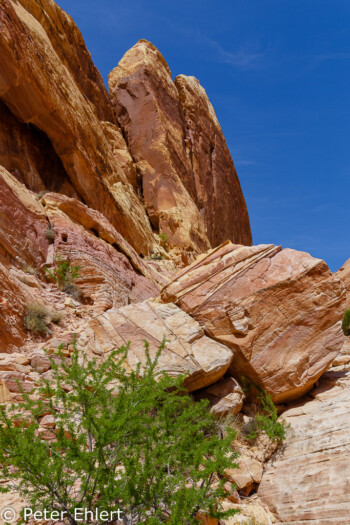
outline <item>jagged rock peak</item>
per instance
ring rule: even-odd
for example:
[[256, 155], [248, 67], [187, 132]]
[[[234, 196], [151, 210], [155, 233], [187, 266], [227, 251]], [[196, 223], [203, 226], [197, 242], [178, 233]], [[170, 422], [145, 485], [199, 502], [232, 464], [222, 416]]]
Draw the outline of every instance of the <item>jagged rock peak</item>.
[[205, 245], [216, 246], [227, 239], [248, 245], [252, 243], [248, 212], [235, 168], [214, 110], [204, 89], [194, 77], [179, 76], [172, 81], [169, 67], [156, 47], [146, 40], [139, 40], [124, 56], [109, 76], [109, 86], [112, 103], [129, 148], [141, 175], [146, 210], [154, 227], [168, 234], [172, 243], [179, 246], [203, 250]]

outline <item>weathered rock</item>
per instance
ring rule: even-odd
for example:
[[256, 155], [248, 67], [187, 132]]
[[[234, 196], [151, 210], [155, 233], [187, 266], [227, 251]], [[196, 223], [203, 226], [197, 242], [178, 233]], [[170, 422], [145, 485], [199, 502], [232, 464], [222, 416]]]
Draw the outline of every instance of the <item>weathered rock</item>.
[[29, 189], [35, 192], [48, 190], [60, 192], [67, 195], [77, 197], [76, 193], [70, 182], [67, 174], [60, 159], [54, 150], [50, 141], [44, 133], [34, 126], [20, 122], [9, 110], [4, 103], [0, 100], [0, 164], [5, 168]]
[[340, 350], [343, 339], [338, 321], [345, 305], [345, 289], [339, 279], [332, 275], [324, 261], [312, 257], [306, 253], [269, 245], [246, 247], [225, 243], [177, 274], [171, 283], [163, 289], [161, 296], [162, 302], [174, 302], [198, 321], [209, 336], [230, 347], [235, 354], [229, 372], [239, 378], [245, 375], [258, 382], [271, 394], [276, 402], [283, 402], [300, 396], [310, 389], [315, 382], [330, 365]]
[[254, 485], [260, 483], [263, 471], [263, 466], [260, 462], [253, 458], [248, 456], [241, 455], [236, 461], [240, 468], [237, 469], [227, 469], [225, 475], [230, 482], [235, 484], [239, 490], [245, 489], [243, 490], [247, 496], [252, 489]]
[[350, 259], [348, 259], [345, 263], [335, 274], [338, 278], [342, 280], [346, 289], [347, 297], [347, 307], [350, 307]]
[[43, 263], [46, 258], [48, 246], [46, 238], [47, 222], [43, 208], [33, 194], [22, 184], [4, 168], [0, 165], [0, 261], [7, 265], [11, 263], [19, 267], [26, 265], [36, 267]]
[[277, 522], [276, 521], [273, 515], [260, 500], [256, 494], [236, 504], [225, 499], [223, 503], [224, 510], [235, 509], [239, 510], [239, 513], [227, 519], [220, 521], [220, 525], [234, 525], [238, 524], [247, 525], [271, 525]]
[[45, 133], [59, 157], [75, 191], [89, 206], [101, 211], [124, 237], [128, 238], [138, 253], [148, 254], [154, 243], [152, 231], [143, 207], [128, 179], [128, 172], [124, 172], [114, 153], [110, 140], [106, 135], [103, 121], [110, 121], [115, 124], [114, 117], [101, 77], [93, 65], [80, 33], [71, 18], [51, 0], [26, 1], [3, 0], [0, 5], [0, 51], [1, 55], [0, 70], [0, 97], [18, 120], [31, 124]]
[[319, 386], [311, 392], [314, 400], [301, 403], [283, 413], [283, 418], [291, 425], [287, 433], [287, 439], [281, 451], [266, 465], [258, 493], [263, 502], [268, 505], [279, 523], [287, 523], [291, 525], [299, 525], [312, 523], [327, 524], [348, 523], [350, 514], [349, 486], [350, 482], [350, 462], [349, 458], [350, 442], [350, 372], [328, 372], [320, 381]]
[[153, 226], [159, 231], [167, 234], [171, 244], [190, 250], [198, 251], [208, 249], [209, 245], [204, 224], [198, 210], [184, 185], [186, 180], [188, 185], [193, 178], [189, 156], [186, 151], [184, 139], [184, 125], [177, 90], [172, 81], [169, 68], [159, 51], [149, 42], [142, 40], [126, 53], [117, 67], [110, 73], [109, 82], [111, 98], [133, 158], [142, 176], [142, 184], [145, 206]]
[[214, 341], [205, 335], [197, 322], [173, 304], [162, 305], [151, 301], [129, 305], [118, 309], [114, 308], [94, 318], [90, 323], [90, 327], [81, 339], [80, 344], [89, 350], [100, 355], [107, 354], [114, 349], [131, 342], [128, 358], [128, 365], [134, 369], [139, 361], [143, 367], [146, 361], [144, 340], [149, 341], [151, 356], [154, 356], [164, 336], [169, 340], [166, 344], [158, 362], [158, 370], [164, 370], [173, 376], [184, 374], [188, 377], [185, 382], [187, 388], [191, 391], [197, 390], [216, 382], [224, 375], [228, 368], [232, 359], [232, 352], [226, 347]]
[[80, 265], [79, 278], [75, 280], [76, 285], [80, 287], [83, 293], [84, 301], [94, 305], [95, 311], [105, 310], [112, 307], [116, 307], [146, 299], [157, 294], [160, 289], [148, 278], [138, 273], [142, 271], [147, 276], [162, 279], [157, 274], [146, 266], [133, 249], [116, 231], [100, 213], [90, 209], [73, 199], [60, 195], [50, 193], [44, 196], [45, 209], [51, 225], [56, 234], [47, 262], [52, 263], [55, 255], [60, 255], [64, 258], [69, 259], [72, 264]]
[[210, 409], [218, 418], [229, 414], [236, 414], [241, 410], [245, 396], [238, 382], [232, 377], [228, 377], [201, 391], [196, 394], [196, 399], [208, 399], [210, 403]]
[[197, 206], [205, 222], [210, 243], [214, 247], [227, 240], [246, 245], [252, 245], [252, 240], [248, 212], [237, 174], [228, 148], [214, 110], [204, 89], [196, 78], [182, 75], [175, 78], [175, 85], [178, 89], [181, 108], [185, 123], [185, 139], [186, 147], [190, 157], [193, 174], [190, 181], [186, 178], [181, 178]]

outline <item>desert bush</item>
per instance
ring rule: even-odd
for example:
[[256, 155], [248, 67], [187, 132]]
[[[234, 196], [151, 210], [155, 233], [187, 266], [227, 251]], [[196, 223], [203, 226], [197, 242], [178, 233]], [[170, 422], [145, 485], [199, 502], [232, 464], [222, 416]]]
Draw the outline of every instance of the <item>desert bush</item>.
[[22, 271], [28, 274], [33, 275], [37, 275], [37, 269], [34, 268], [28, 265], [25, 265], [22, 269]]
[[350, 336], [350, 308], [349, 308], [345, 311], [342, 323], [342, 329], [345, 336]]
[[[228, 428], [225, 437], [219, 435], [214, 417], [209, 413], [207, 401], [195, 402], [185, 389], [182, 377], [172, 378], [165, 373], [156, 373], [156, 367], [165, 342], [159, 348], [155, 358], [151, 359], [147, 343], [145, 347], [146, 364], [132, 372], [126, 365], [128, 346], [112, 352], [104, 361], [88, 360], [85, 354], [77, 350], [76, 341], [73, 341], [73, 351], [68, 361], [60, 350], [51, 358], [52, 379], [42, 379], [33, 394], [23, 394], [24, 401], [7, 409], [3, 405], [0, 411], [0, 479], [3, 490], [16, 489], [36, 512], [50, 509], [65, 511], [70, 525], [76, 525], [75, 510], [79, 508], [111, 512], [121, 509], [124, 524], [143, 523], [151, 525], [166, 523], [170, 525], [195, 524], [198, 510], [213, 517], [224, 518], [234, 514], [237, 510], [222, 511], [220, 501], [225, 496], [223, 474], [226, 469], [238, 467], [235, 461], [237, 454], [230, 449], [235, 434]], [[52, 440], [41, 439], [39, 429], [40, 415], [49, 413], [54, 416], [56, 427], [50, 431]], [[91, 519], [83, 523], [98, 524], [99, 520]], [[23, 422], [23, 412], [28, 415]]]
[[68, 294], [70, 295], [76, 300], [80, 302], [84, 301], [83, 300], [83, 293], [80, 287], [73, 283], [72, 283], [67, 286], [66, 286], [64, 291]]
[[53, 244], [55, 239], [56, 235], [55, 231], [51, 228], [48, 228], [46, 231], [46, 238], [49, 243], [49, 244]]
[[249, 425], [250, 430], [246, 435], [247, 440], [253, 440], [257, 438], [260, 433], [264, 432], [272, 441], [281, 442], [286, 439], [286, 431], [288, 426], [284, 420], [278, 421], [278, 414], [277, 409], [270, 395], [258, 385], [250, 379], [242, 376], [243, 387], [246, 392], [253, 387], [257, 393], [256, 400], [258, 407], [258, 409], [252, 424]]
[[49, 323], [50, 319], [50, 313], [48, 308], [44, 304], [35, 301], [30, 303], [26, 306], [25, 313], [24, 322], [27, 329], [35, 333], [46, 333], [48, 330], [47, 324]]
[[63, 291], [67, 291], [72, 284], [75, 279], [79, 277], [80, 265], [73, 265], [69, 259], [65, 259], [59, 254], [54, 257], [53, 266], [51, 269], [47, 268], [45, 269], [46, 273], [53, 281], [57, 283], [58, 288]]
[[53, 323], [58, 324], [62, 322], [65, 317], [65, 312], [61, 311], [57, 311], [55, 310], [50, 312], [50, 321]]

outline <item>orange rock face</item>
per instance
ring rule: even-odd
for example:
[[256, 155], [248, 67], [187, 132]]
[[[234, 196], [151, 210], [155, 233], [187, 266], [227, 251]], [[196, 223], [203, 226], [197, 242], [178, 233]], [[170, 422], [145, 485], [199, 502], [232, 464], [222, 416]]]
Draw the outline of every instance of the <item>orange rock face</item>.
[[142, 188], [147, 212], [153, 225], [158, 231], [166, 233], [173, 245], [198, 252], [210, 248], [204, 224], [197, 208], [184, 186], [184, 180], [190, 181], [192, 177], [190, 161], [185, 148], [183, 122], [177, 89], [172, 81], [170, 71], [164, 59], [156, 48], [148, 41], [139, 41], [122, 59], [117, 68], [111, 72], [109, 82], [111, 97], [120, 124], [124, 132], [130, 151], [142, 177]]
[[[110, 138], [106, 136], [103, 121], [114, 121], [114, 115], [100, 76], [92, 63], [81, 36], [72, 19], [50, 0], [43, 0], [39, 2], [4, 0], [0, 5], [0, 22], [1, 26], [0, 41], [0, 97], [18, 120], [30, 123], [45, 133], [59, 157], [77, 195], [90, 206], [101, 211], [124, 237], [128, 238], [139, 253], [148, 254], [154, 242], [150, 225], [141, 203], [113, 151]], [[59, 28], [60, 38], [56, 37]]]
[[172, 282], [162, 290], [161, 299], [165, 302], [174, 302], [195, 318], [204, 328], [208, 335], [229, 346], [235, 353], [229, 372], [239, 378], [246, 375], [259, 382], [273, 397], [276, 402], [283, 402], [300, 396], [306, 392], [329, 366], [339, 352], [343, 339], [338, 321], [345, 306], [345, 290], [340, 280], [333, 276], [324, 262], [305, 253], [269, 245], [246, 247], [226, 243], [177, 274]]
[[146, 209], [153, 225], [158, 231], [165, 232], [173, 245], [200, 252], [227, 239], [251, 245], [251, 237], [248, 213], [232, 160], [213, 109], [204, 90], [194, 78], [181, 76], [173, 83], [168, 65], [158, 50], [149, 42], [141, 40], [124, 55], [117, 68], [112, 71], [109, 78], [110, 96], [133, 158], [142, 177], [142, 188]]
[[210, 243], [214, 247], [227, 240], [246, 245], [252, 245], [252, 240], [248, 212], [237, 174], [217, 117], [204, 89], [196, 78], [181, 75], [175, 78], [175, 84], [178, 89], [181, 109], [185, 123], [185, 139], [186, 147], [190, 157], [193, 174], [190, 181], [184, 180], [185, 185], [193, 198], [205, 222]]

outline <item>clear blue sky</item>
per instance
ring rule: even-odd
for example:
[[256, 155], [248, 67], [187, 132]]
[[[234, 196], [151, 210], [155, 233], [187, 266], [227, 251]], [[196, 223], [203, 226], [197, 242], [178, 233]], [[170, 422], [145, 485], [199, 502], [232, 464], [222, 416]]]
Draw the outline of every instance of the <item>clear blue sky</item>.
[[82, 32], [93, 59], [107, 83], [108, 72], [116, 66], [123, 54], [142, 37], [153, 42], [166, 58], [174, 77], [181, 73], [196, 76], [205, 88], [216, 111], [237, 168], [249, 210], [254, 243], [273, 243], [309, 252], [314, 256], [324, 258], [334, 272], [350, 257], [349, 217], [350, 147], [350, 0], [140, 0], [58, 0], [59, 4], [73, 17]]

